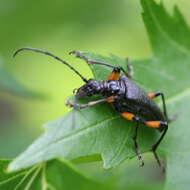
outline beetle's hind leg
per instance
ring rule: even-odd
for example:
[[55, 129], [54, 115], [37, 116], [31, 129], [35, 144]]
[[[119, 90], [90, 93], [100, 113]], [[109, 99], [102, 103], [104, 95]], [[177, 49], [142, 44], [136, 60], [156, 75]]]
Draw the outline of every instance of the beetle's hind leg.
[[147, 95], [152, 99], [154, 99], [156, 97], [161, 96], [162, 100], [163, 108], [163, 112], [166, 119], [168, 123], [169, 123], [177, 118], [178, 114], [179, 113], [172, 115], [174, 116], [168, 117], [167, 112], [165, 101], [165, 98], [163, 92], [159, 91], [154, 91], [156, 92], [152, 92]]
[[159, 140], [152, 146], [152, 150], [156, 160], [159, 166], [162, 168], [163, 172], [165, 172], [165, 169], [162, 165], [160, 161], [159, 157], [156, 152], [157, 149], [159, 145], [163, 139], [168, 129], [168, 125], [166, 123], [166, 127], [165, 125], [164, 130]]
[[140, 166], [143, 167], [144, 165], [144, 161], [140, 152], [139, 149], [137, 141], [137, 136], [139, 124], [139, 122], [136, 122], [136, 126], [135, 131], [133, 138], [134, 143], [137, 156], [138, 156], [138, 158], [141, 162]]
[[[163, 127], [163, 131], [164, 130], [161, 136], [157, 142], [152, 146], [152, 150], [157, 161], [160, 167], [161, 167], [161, 163], [157, 154], [156, 151], [159, 145], [163, 139], [167, 131], [168, 127], [168, 123], [165, 121], [146, 121], [139, 118], [132, 113], [126, 112], [124, 112], [120, 114], [125, 118], [125, 119], [135, 121], [138, 123], [141, 123], [149, 127], [156, 128], [158, 128]], [[136, 150], [138, 150], [138, 146], [135, 145]], [[134, 137], [136, 138], [135, 136], [137, 136], [136, 134]], [[138, 156], [138, 153], [137, 154]]]
[[168, 118], [167, 111], [166, 107], [164, 94], [160, 91], [154, 91], [156, 92], [149, 93], [148, 96], [152, 99], [157, 98], [155, 97], [161, 96], [162, 100], [163, 107], [164, 115], [167, 121], [171, 120]]

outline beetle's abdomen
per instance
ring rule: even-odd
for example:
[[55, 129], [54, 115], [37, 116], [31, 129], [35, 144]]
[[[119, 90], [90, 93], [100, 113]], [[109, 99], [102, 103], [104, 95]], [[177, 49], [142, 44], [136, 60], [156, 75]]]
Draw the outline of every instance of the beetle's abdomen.
[[119, 112], [121, 113], [125, 112], [129, 112], [139, 116], [145, 119], [150, 121], [159, 120], [165, 121], [166, 120], [162, 112], [158, 106], [143, 90], [138, 87], [135, 83], [125, 76], [121, 76], [120, 79], [125, 85], [126, 90], [125, 91], [125, 96], [117, 101], [113, 103], [114, 108]]

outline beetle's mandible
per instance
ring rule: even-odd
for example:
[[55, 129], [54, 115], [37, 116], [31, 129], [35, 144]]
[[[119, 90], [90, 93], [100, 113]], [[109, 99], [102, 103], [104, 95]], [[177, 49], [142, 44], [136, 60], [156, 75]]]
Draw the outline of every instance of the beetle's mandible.
[[[25, 47], [17, 50], [14, 54], [14, 56], [21, 51], [25, 50], [29, 50], [48, 55], [56, 59], [66, 65], [78, 75], [86, 83], [76, 91], [77, 100], [86, 96], [92, 96], [96, 94], [100, 94], [103, 98], [99, 100], [90, 102], [87, 104], [75, 104], [69, 101], [65, 104], [75, 108], [81, 109], [105, 102], [112, 104], [114, 109], [123, 117], [128, 120], [136, 122], [136, 126], [135, 133], [133, 137], [134, 144], [137, 156], [141, 162], [141, 166], [144, 166], [144, 161], [139, 150], [137, 140], [137, 135], [139, 124], [143, 124], [149, 127], [159, 129], [162, 134], [158, 141], [152, 146], [152, 150], [157, 161], [160, 167], [161, 163], [157, 154], [156, 151], [160, 143], [163, 139], [168, 129], [168, 124], [170, 120], [167, 115], [167, 113], [164, 95], [161, 91], [158, 91], [147, 94], [135, 83], [130, 79], [133, 75], [133, 68], [131, 64], [128, 64], [128, 73], [123, 67], [117, 66], [117, 67], [110, 64], [89, 59], [83, 55], [80, 51], [73, 51], [69, 54], [74, 54], [78, 57], [83, 59], [89, 64], [95, 64], [102, 65], [113, 68], [112, 73], [108, 76], [107, 81], [100, 81], [93, 79], [88, 80], [79, 73], [79, 72], [66, 62], [53, 54], [49, 52], [41, 50], [35, 48]], [[152, 100], [158, 96], [161, 96], [163, 105], [163, 111], [159, 108], [157, 104]], [[124, 75], [120, 75], [121, 70]]]

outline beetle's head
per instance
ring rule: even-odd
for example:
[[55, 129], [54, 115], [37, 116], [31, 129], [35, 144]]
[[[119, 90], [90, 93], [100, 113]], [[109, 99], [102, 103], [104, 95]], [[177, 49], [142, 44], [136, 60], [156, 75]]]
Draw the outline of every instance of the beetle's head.
[[100, 82], [96, 80], [92, 79], [89, 79], [87, 83], [82, 86], [77, 90], [77, 95], [76, 93], [77, 99], [79, 99], [86, 96], [91, 96], [95, 94], [98, 94], [100, 92], [101, 88]]

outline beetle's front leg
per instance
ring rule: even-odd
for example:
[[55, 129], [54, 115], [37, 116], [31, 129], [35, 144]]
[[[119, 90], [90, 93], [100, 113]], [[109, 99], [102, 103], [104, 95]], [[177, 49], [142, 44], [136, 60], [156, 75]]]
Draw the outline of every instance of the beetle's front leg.
[[87, 104], [73, 104], [72, 102], [68, 101], [67, 101], [66, 105], [67, 105], [76, 109], [83, 109], [84, 108], [93, 106], [100, 103], [106, 102], [111, 103], [115, 102], [116, 98], [117, 99], [119, 98], [116, 96], [112, 96], [107, 98], [106, 98], [95, 101], [88, 102]]
[[118, 80], [120, 78], [120, 74], [121, 68], [119, 65], [118, 67], [114, 67], [113, 71], [112, 72], [108, 77], [107, 79], [108, 81], [113, 80]]
[[109, 81], [110, 80], [118, 80], [120, 78], [120, 74], [121, 70], [123, 71], [128, 78], [132, 78], [132, 77], [134, 74], [133, 66], [131, 64], [127, 64], [127, 65], [129, 72], [128, 74], [124, 69], [122, 69], [124, 68], [120, 66], [114, 67], [114, 68], [112, 72], [109, 76], [107, 80]]
[[[115, 66], [111, 64], [107, 63], [94, 60], [90, 59], [89, 59], [85, 56], [79, 51], [73, 51], [68, 54], [74, 54], [78, 57], [82, 59], [88, 63], [91, 64], [97, 64], [106, 66], [114, 68], [113, 71], [108, 78], [108, 80], [118, 80], [120, 76], [120, 70], [122, 70], [125, 75], [130, 78], [132, 77], [134, 73], [133, 68], [133, 66], [132, 65], [128, 63], [127, 65], [129, 72], [129, 74], [123, 67], [119, 66]], [[127, 61], [129, 60], [127, 57]], [[119, 68], [119, 72], [117, 72], [118, 70]]]

